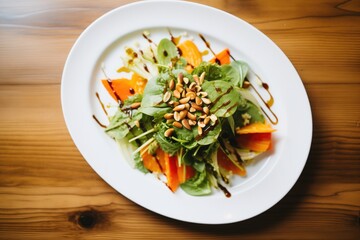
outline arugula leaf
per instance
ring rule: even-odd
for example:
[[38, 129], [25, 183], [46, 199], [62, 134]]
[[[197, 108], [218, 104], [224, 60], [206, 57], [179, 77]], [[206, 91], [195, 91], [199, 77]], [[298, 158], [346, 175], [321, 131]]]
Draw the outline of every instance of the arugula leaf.
[[249, 101], [247, 101], [246, 107], [247, 108], [236, 111], [233, 116], [235, 123], [235, 127], [243, 127], [244, 125], [244, 120], [242, 116], [244, 114], [249, 114], [251, 118], [249, 119], [250, 123], [260, 122], [263, 123], [265, 122], [265, 118], [261, 111], [261, 110], [258, 106], [253, 103]]
[[214, 114], [218, 117], [228, 117], [232, 115], [236, 110], [241, 97], [232, 85], [233, 84], [220, 80], [214, 81], [205, 81], [203, 85], [202, 84], [202, 89], [208, 93], [208, 97], [211, 101], [213, 105], [210, 109], [210, 112]]
[[110, 123], [106, 129], [105, 130], [106, 133], [113, 138], [117, 140], [124, 138], [135, 125], [135, 121], [139, 121], [142, 117], [142, 113], [136, 110], [133, 110], [133, 113], [131, 117], [130, 116], [119, 109], [114, 116], [110, 119]]
[[163, 115], [171, 110], [166, 104], [162, 103], [161, 104], [165, 85], [158, 82], [163, 81], [164, 77], [161, 75], [159, 75], [154, 82], [156, 83], [154, 84], [147, 84], [144, 90], [143, 97], [141, 102], [141, 106], [138, 110], [143, 113], [152, 116], [157, 115], [162, 117]]
[[198, 196], [207, 195], [211, 193], [211, 188], [210, 183], [207, 177], [207, 173], [205, 170], [201, 172], [197, 172], [195, 176], [182, 184], [180, 186], [185, 192], [189, 194], [194, 196]]
[[201, 145], [209, 145], [213, 143], [217, 142], [217, 140], [221, 131], [221, 124], [217, 124], [214, 129], [213, 129], [206, 134], [203, 138], [197, 141], [198, 144]]
[[155, 134], [153, 136], [160, 146], [162, 150], [172, 155], [176, 154], [179, 149], [181, 148], [181, 144], [172, 140], [172, 139], [165, 137], [164, 134], [168, 127], [164, 126], [166, 124], [161, 124], [159, 127], [159, 131]]
[[164, 38], [159, 43], [157, 48], [157, 52], [158, 62], [163, 65], [168, 65], [173, 62], [173, 60], [178, 58], [178, 52], [177, 48], [173, 42], [168, 39]]
[[222, 80], [227, 81], [233, 84], [233, 86], [239, 86], [240, 80], [240, 74], [238, 69], [231, 64], [226, 64], [221, 66], [223, 72], [226, 77]]
[[136, 94], [132, 96], [129, 96], [124, 102], [124, 106], [127, 106], [133, 103], [137, 102], [141, 102], [143, 97], [143, 95], [141, 94]]
[[204, 71], [205, 73], [205, 80], [210, 81], [223, 79], [226, 75], [218, 64], [214, 63], [214, 64], [206, 62], [202, 62], [200, 65], [195, 68], [194, 69], [192, 73], [193, 74], [200, 76]]
[[245, 78], [246, 78], [249, 68], [248, 64], [246, 62], [237, 60], [232, 62], [231, 63], [231, 64], [234, 68], [238, 70], [239, 74], [239, 81], [238, 86], [241, 87], [242, 87]]
[[147, 173], [149, 173], [148, 169], [146, 169], [144, 165], [141, 157], [139, 152], [135, 154], [134, 157], [135, 168], [146, 174]]

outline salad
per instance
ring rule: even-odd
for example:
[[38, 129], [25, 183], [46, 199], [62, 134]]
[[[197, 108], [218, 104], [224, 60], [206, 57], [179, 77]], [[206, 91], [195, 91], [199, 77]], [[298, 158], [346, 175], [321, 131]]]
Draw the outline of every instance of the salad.
[[[118, 143], [131, 145], [133, 149], [131, 162], [135, 168], [145, 173], [152, 173], [162, 178], [170, 190], [174, 192], [180, 188], [190, 195], [198, 196], [211, 194], [214, 189], [222, 190], [228, 198], [232, 196], [225, 186], [229, 184], [234, 175], [246, 176], [246, 166], [258, 155], [270, 149], [273, 127], [268, 123], [260, 105], [250, 90], [252, 83], [246, 78], [250, 69], [246, 62], [234, 59], [227, 48], [218, 53], [214, 52], [203, 36], [199, 35], [204, 42], [203, 50], [193, 40], [170, 36], [156, 43], [151, 40], [149, 32], [144, 32], [143, 36], [149, 43], [147, 48], [133, 47], [126, 47], [122, 57], [123, 65], [118, 71], [128, 73], [129, 77], [118, 79], [111, 79], [107, 77], [101, 81], [107, 91], [116, 102], [116, 112], [109, 117], [109, 123], [105, 128], [105, 132]], [[208, 60], [203, 60], [210, 50], [213, 56]], [[102, 103], [105, 114], [107, 112]]]

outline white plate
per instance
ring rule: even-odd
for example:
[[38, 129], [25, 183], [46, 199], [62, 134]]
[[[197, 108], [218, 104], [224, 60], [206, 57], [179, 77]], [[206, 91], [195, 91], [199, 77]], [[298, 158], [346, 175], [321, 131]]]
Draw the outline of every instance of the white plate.
[[[147, 209], [171, 218], [194, 223], [219, 224], [241, 221], [255, 216], [267, 210], [283, 198], [297, 180], [306, 162], [311, 143], [312, 133], [312, 124], [311, 111], [306, 92], [296, 71], [284, 53], [268, 38], [252, 26], [242, 20], [222, 11], [202, 5], [187, 2], [167, 1], [151, 1], [131, 4], [113, 10], [98, 19], [83, 32], [71, 50], [63, 72], [61, 91], [63, 112], [68, 129], [77, 147], [88, 163], [106, 182], [123, 195]], [[198, 37], [197, 33], [203, 34], [216, 52], [228, 47], [236, 58], [247, 61], [254, 72], [270, 85], [270, 89], [275, 99], [274, 109], [279, 119], [279, 123], [276, 127], [277, 131], [274, 135], [274, 150], [261, 158], [248, 168], [248, 175], [245, 179], [238, 177], [228, 189], [233, 196], [227, 199], [221, 191], [215, 191], [211, 196], [197, 197], [189, 196], [180, 190], [173, 194], [160, 180], [150, 174], [145, 175], [129, 166], [126, 160], [127, 156], [117, 147], [116, 143], [105, 134], [103, 130], [92, 118], [93, 113], [106, 124], [106, 119], [95, 96], [98, 91], [104, 102], [111, 101], [99, 82], [102, 77], [100, 70], [101, 63], [105, 62], [107, 74], [111, 77], [117, 77], [116, 69], [122, 65], [120, 58], [124, 46], [137, 41], [141, 44], [147, 44], [141, 35], [142, 31], [150, 30], [152, 39], [157, 40], [163, 37], [169, 37], [167, 28], [171, 29], [174, 35], [186, 31], [202, 50], [206, 49], [204, 43]]]

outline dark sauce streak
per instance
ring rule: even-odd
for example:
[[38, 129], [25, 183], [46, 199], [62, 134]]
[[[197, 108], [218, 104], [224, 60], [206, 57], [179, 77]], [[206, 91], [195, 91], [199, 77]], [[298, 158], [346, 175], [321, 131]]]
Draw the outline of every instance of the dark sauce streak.
[[[153, 43], [153, 41], [144, 34], [141, 35], [150, 43]], [[155, 44], [155, 43], [154, 42], [154, 44]]]
[[163, 54], [166, 58], [168, 56], [168, 52], [165, 50], [164, 49]]
[[229, 184], [229, 179], [224, 176], [224, 175], [220, 173], [221, 179], [227, 184]]
[[269, 90], [269, 85], [267, 83], [263, 82], [262, 81], [262, 86], [265, 88], [268, 93], [270, 97], [270, 99], [266, 102], [268, 103], [266, 103], [269, 108], [274, 104], [274, 99], [270, 91]]
[[123, 105], [123, 103], [119, 95], [117, 94], [112, 85], [112, 80], [108, 78], [107, 79], [107, 80], [111, 89], [115, 96], [120, 107], [124, 106]]
[[[261, 106], [261, 109], [266, 116], [272, 124], [276, 125], [278, 122], [278, 118], [276, 114], [272, 111], [271, 106], [269, 106], [269, 105], [263, 98], [253, 85], [250, 82], [250, 85], [254, 90], [264, 104], [265, 104], [267, 108], [271, 113], [275, 119], [275, 121], [271, 118], [269, 116], [264, 110]], [[273, 99], [272, 96], [268, 90], [269, 89], [266, 89], [269, 93], [271, 97], [271, 99], [269, 101], [272, 99]], [[275, 100], [272, 100], [272, 104], [273, 102]], [[267, 85], [266, 83], [265, 87]]]
[[221, 93], [221, 89], [217, 87], [215, 87], [215, 89], [217, 93]]
[[[225, 93], [219, 96], [211, 103], [210, 108], [216, 105], [217, 102], [226, 94], [230, 93], [230, 92], [233, 88], [234, 87], [230, 87]], [[221, 93], [221, 88], [220, 91]]]
[[155, 159], [162, 173], [163, 171], [164, 173], [164, 170], [161, 165], [159, 159], [157, 155], [156, 154]]
[[212, 49], [209, 42], [208, 42], [202, 34], [199, 34], [199, 36], [205, 44], [206, 46], [211, 52], [215, 57], [215, 62], [220, 65], [221, 65], [221, 64], [220, 60], [216, 57], [216, 54]]
[[100, 93], [96, 92], [96, 96], [104, 112], [107, 117], [108, 115], [108, 114], [104, 105], [100, 98], [99, 94]]
[[135, 94], [135, 90], [134, 89], [130, 87], [129, 90], [130, 95], [131, 94]]
[[[230, 99], [229, 101], [225, 102], [218, 107], [215, 111], [212, 111], [212, 114], [214, 114], [223, 107], [224, 107], [230, 104], [231, 103]], [[227, 112], [231, 109], [227, 109], [227, 111], [225, 112]]]
[[92, 115], [93, 118], [97, 123], [100, 127], [104, 128], [108, 127], [106, 126], [99, 121], [96, 117], [95, 115]]
[[231, 196], [231, 194], [225, 187], [218, 183], [219, 188], [221, 189], [227, 198], [230, 198]]
[[195, 138], [196, 141], [198, 141], [205, 137], [208, 133], [216, 127], [219, 122], [218, 120], [217, 120], [214, 125], [211, 126], [207, 125], [203, 131], [203, 134], [201, 135], [197, 135]]
[[149, 73], [150, 73], [150, 72], [146, 64], [143, 65], [145, 71]]
[[155, 54], [152, 48], [150, 46], [150, 50], [152, 54], [152, 56], [154, 63], [158, 63], [157, 59], [156, 58]]
[[230, 56], [233, 61], [236, 61], [236, 59], [229, 53]]

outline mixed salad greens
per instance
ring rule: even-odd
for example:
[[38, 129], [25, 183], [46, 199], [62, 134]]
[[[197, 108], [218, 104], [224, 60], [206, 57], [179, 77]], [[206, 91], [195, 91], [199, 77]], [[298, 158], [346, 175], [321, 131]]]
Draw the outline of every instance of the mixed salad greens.
[[118, 71], [130, 73], [132, 78], [112, 79], [105, 79], [101, 81], [109, 93], [118, 103], [117, 111], [114, 115], [109, 117], [110, 122], [104, 131], [111, 137], [121, 144], [125, 141], [135, 147], [132, 155], [134, 167], [145, 173], [152, 173], [165, 176], [167, 185], [172, 191], [176, 191], [179, 187], [188, 194], [197, 196], [210, 194], [213, 188], [222, 190], [229, 198], [230, 194], [223, 185], [229, 184], [233, 174], [246, 176], [246, 166], [250, 160], [269, 149], [271, 144], [271, 135], [274, 130], [267, 122], [257, 101], [248, 89], [249, 83], [246, 77], [249, 70], [247, 63], [239, 60], [233, 60], [228, 49], [223, 50], [208, 61], [203, 61], [203, 54], [192, 40], [188, 39], [182, 42], [180, 38], [164, 38], [158, 44], [148, 39], [149, 35], [144, 33], [144, 37], [149, 41], [149, 46], [145, 49], [136, 49], [127, 47], [122, 59], [124, 64]]

